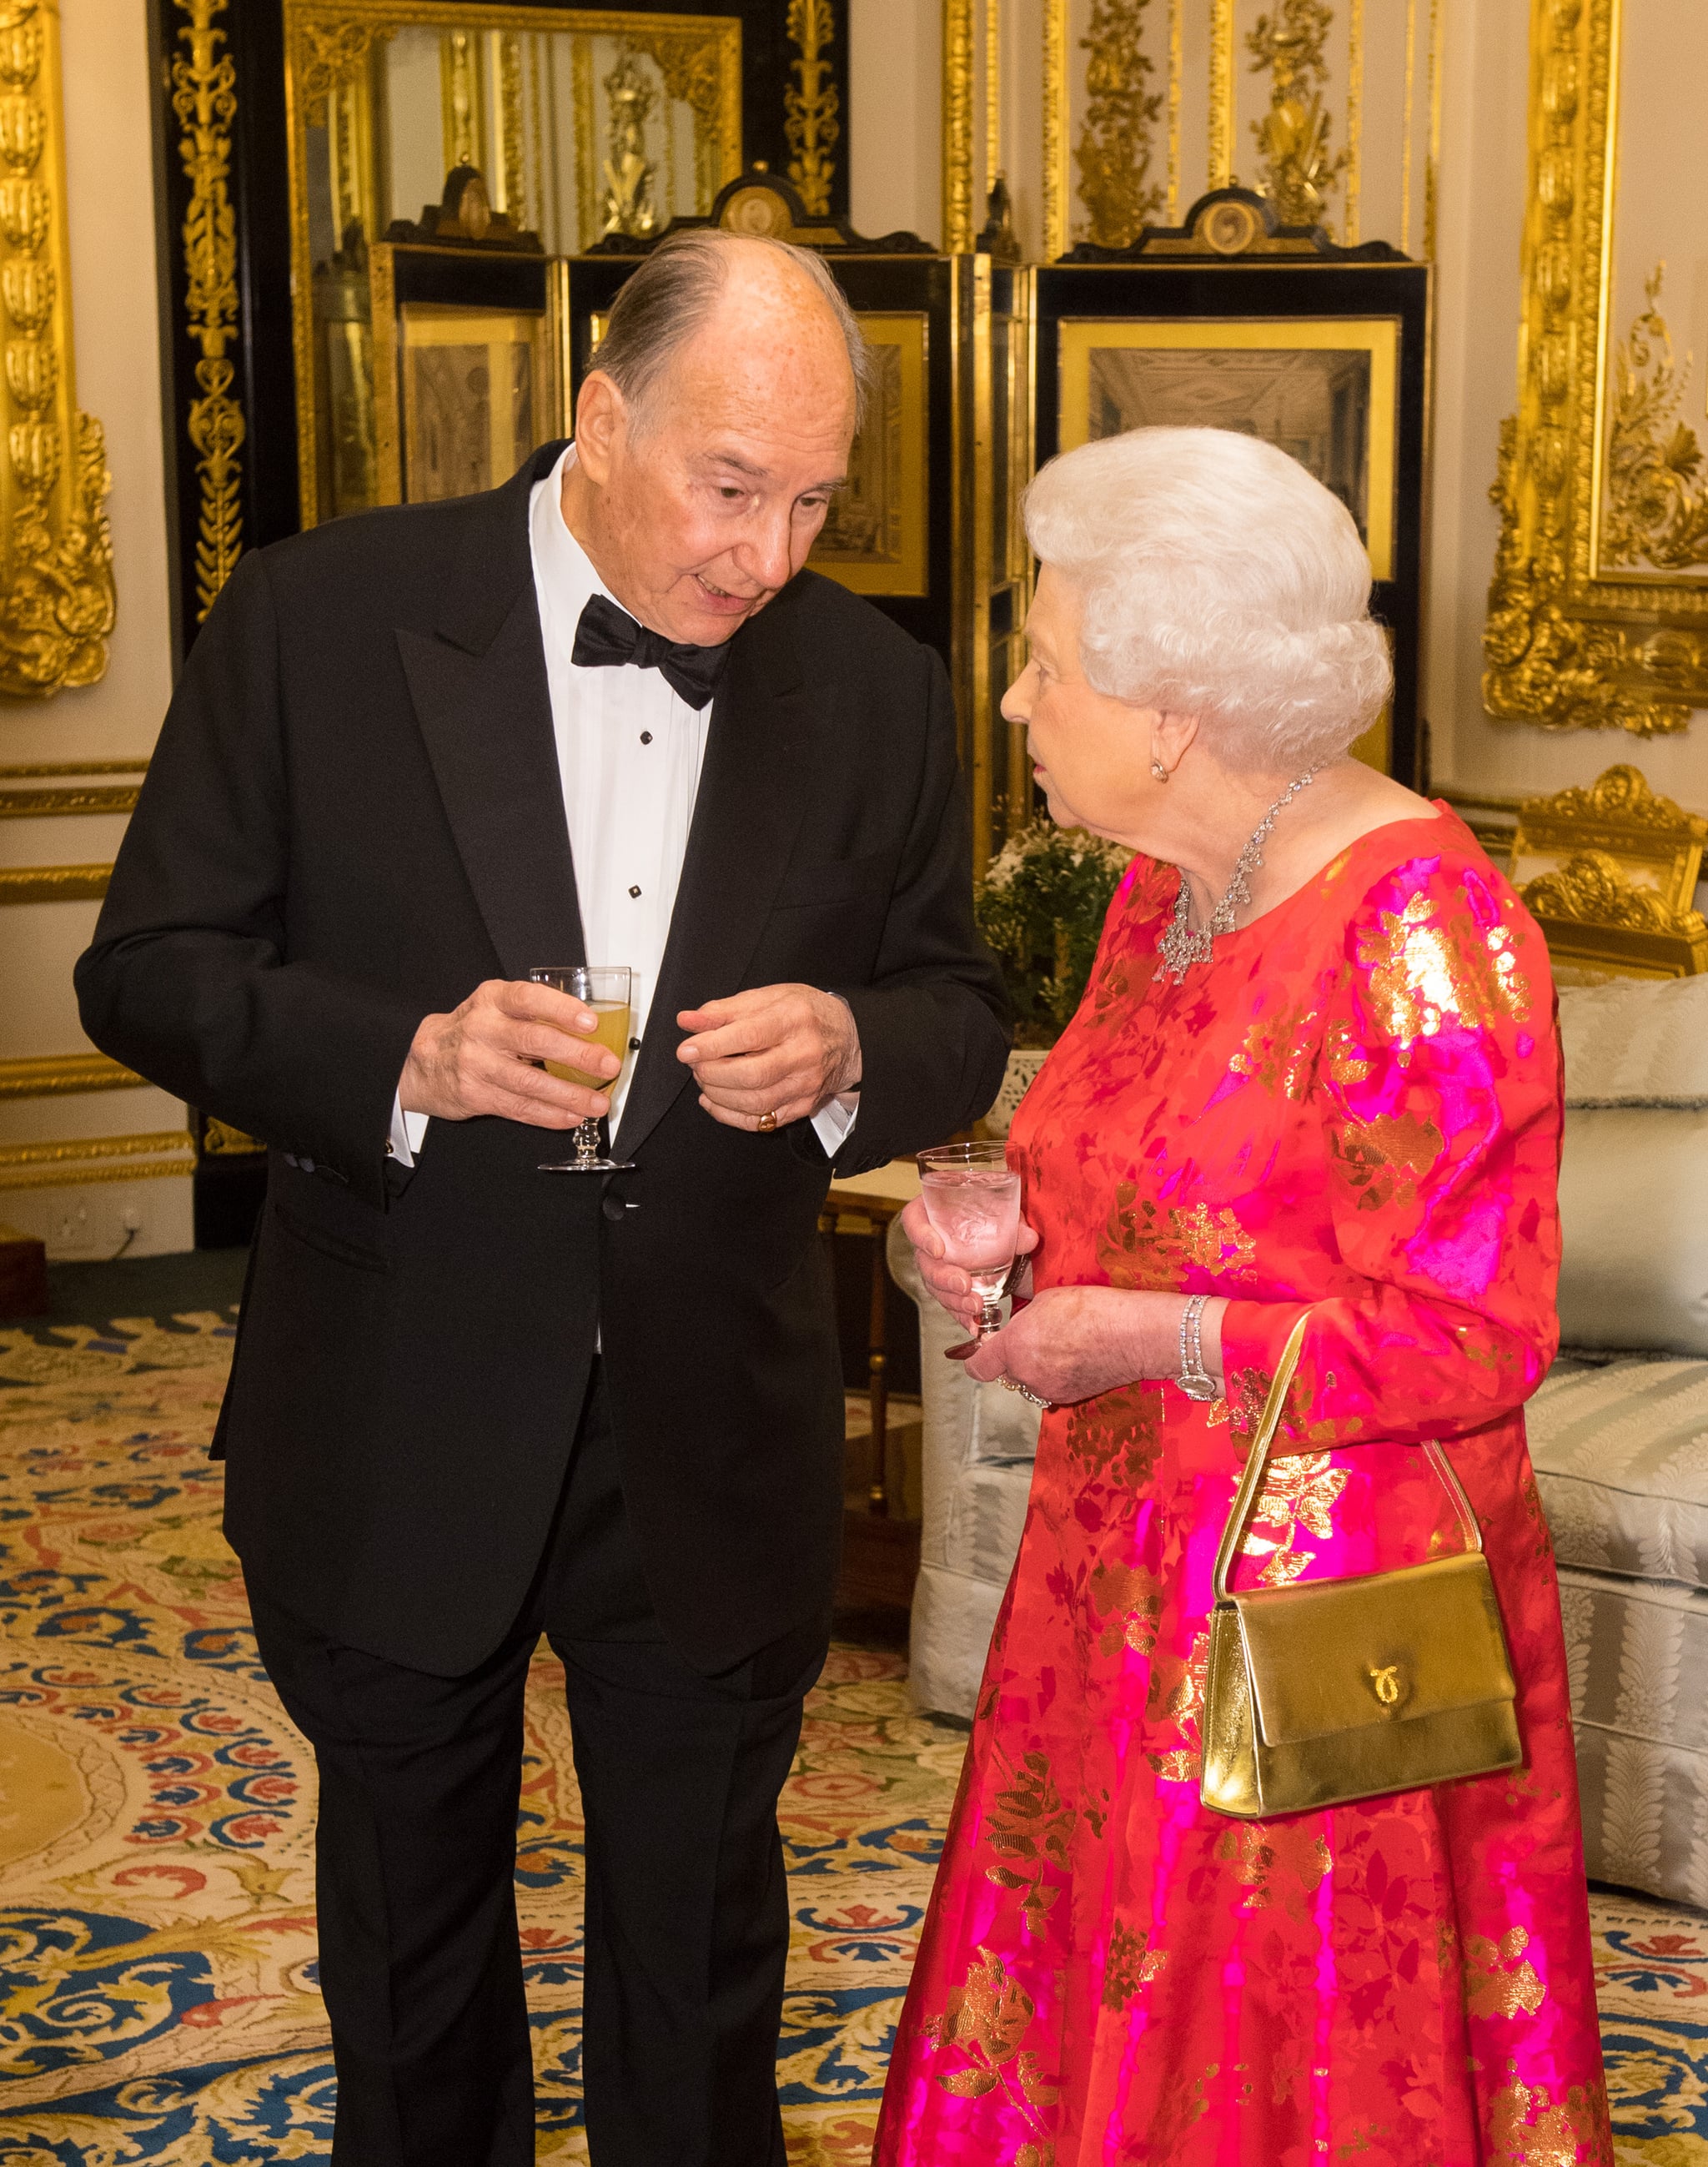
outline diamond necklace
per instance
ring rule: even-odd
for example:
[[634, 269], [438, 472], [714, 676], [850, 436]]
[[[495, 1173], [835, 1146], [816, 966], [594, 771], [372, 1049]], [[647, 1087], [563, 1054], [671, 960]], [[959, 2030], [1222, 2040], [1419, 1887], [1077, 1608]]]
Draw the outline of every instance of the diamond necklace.
[[1296, 780], [1267, 811], [1240, 853], [1226, 890], [1203, 928], [1193, 930], [1189, 923], [1191, 903], [1189, 883], [1183, 871], [1174, 915], [1158, 943], [1166, 972], [1171, 972], [1178, 983], [1194, 964], [1209, 959], [1215, 935], [1233, 930], [1236, 912], [1251, 902], [1249, 875], [1263, 863], [1261, 848], [1281, 811], [1314, 779], [1314, 769]]

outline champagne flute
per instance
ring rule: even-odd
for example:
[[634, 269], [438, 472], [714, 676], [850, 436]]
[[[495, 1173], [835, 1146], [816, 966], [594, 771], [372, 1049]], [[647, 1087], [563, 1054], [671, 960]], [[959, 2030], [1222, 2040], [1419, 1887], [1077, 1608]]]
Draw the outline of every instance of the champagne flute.
[[945, 1260], [967, 1271], [981, 1306], [976, 1338], [984, 1340], [1002, 1327], [1001, 1299], [1017, 1253], [1021, 1196], [1020, 1176], [1007, 1167], [1004, 1143], [991, 1142], [944, 1146], [919, 1152], [923, 1201], [931, 1226], [945, 1244]]
[[[629, 1051], [632, 973], [628, 967], [536, 967], [528, 972], [531, 980], [574, 997], [594, 1013], [597, 1024], [589, 1042], [606, 1048], [626, 1065]], [[574, 1174], [606, 1174], [631, 1168], [633, 1162], [619, 1162], [601, 1153], [599, 1118], [594, 1117], [580, 1121], [574, 1132], [575, 1158], [542, 1163], [537, 1170]], [[612, 1094], [621, 1076], [607, 1078], [548, 1059], [542, 1064], [548, 1073], [568, 1083]]]

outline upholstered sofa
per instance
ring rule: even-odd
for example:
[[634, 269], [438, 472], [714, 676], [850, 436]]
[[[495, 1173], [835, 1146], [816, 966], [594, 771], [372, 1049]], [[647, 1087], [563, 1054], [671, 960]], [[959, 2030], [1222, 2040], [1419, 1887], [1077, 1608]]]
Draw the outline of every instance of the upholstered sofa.
[[[1708, 976], [1563, 988], [1561, 997], [1568, 1102], [1561, 1192], [1565, 1253], [1560, 1296], [1563, 1350], [1528, 1410], [1531, 1452], [1558, 1559], [1591, 1876], [1708, 1908]], [[941, 1352], [961, 1334], [924, 1292], [898, 1224], [888, 1252], [894, 1276], [920, 1306], [925, 1433], [921, 1571], [912, 1612], [912, 1688], [922, 1709], [964, 1718], [971, 1714], [988, 1640], [1019, 1541], [1037, 1437], [1037, 1413], [1013, 1394], [971, 1383]]]

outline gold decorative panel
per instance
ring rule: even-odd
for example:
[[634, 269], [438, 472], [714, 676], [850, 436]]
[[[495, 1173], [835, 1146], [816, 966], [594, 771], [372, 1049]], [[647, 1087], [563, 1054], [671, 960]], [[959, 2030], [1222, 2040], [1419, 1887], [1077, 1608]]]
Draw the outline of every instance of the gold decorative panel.
[[[382, 386], [377, 403], [374, 340], [377, 279], [369, 254], [431, 206], [436, 220], [449, 173], [460, 164], [479, 169], [494, 234], [554, 257], [576, 256], [614, 232], [647, 238], [679, 216], [706, 214], [718, 189], [741, 170], [741, 21], [728, 16], [463, 3], [464, 0], [284, 0], [294, 350], [302, 519], [304, 525], [387, 498]], [[828, 192], [838, 125], [828, 71], [830, 34], [820, 9], [795, 9], [797, 85], [789, 125], [806, 180]], [[178, 5], [219, 6], [224, 0], [179, 0]]]
[[0, 6], [0, 346], [3, 346], [4, 456], [0, 458], [0, 694], [39, 698], [98, 681], [105, 673], [116, 605], [106, 502], [110, 486], [102, 426], [76, 403], [58, 0], [12, 0]]
[[[1493, 713], [1552, 729], [1615, 727], [1642, 737], [1684, 729], [1694, 708], [1708, 704], [1708, 486], [1702, 446], [1704, 365], [1675, 335], [1674, 306], [1684, 314], [1700, 358], [1708, 326], [1699, 252], [1708, 194], [1695, 151], [1703, 70], [1708, 66], [1708, 13], [1636, 0], [1532, 0], [1528, 208], [1523, 246], [1519, 408], [1503, 430], [1494, 492], [1502, 527], [1485, 635], [1484, 699]], [[1669, 248], [1698, 267], [1670, 289], [1663, 266]], [[1621, 130], [1622, 112], [1641, 123]]]
[[850, 452], [847, 487], [838, 493], [810, 557], [812, 567], [857, 592], [898, 597], [928, 595], [928, 433], [926, 405], [927, 318], [923, 313], [859, 313], [874, 365], [864, 421]]

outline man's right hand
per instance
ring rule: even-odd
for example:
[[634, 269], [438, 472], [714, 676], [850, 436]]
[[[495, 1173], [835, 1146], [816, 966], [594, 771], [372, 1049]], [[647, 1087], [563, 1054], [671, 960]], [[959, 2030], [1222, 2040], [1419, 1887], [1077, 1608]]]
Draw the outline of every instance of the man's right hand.
[[621, 1066], [615, 1055], [589, 1041], [597, 1020], [584, 1004], [559, 990], [531, 982], [485, 982], [453, 1012], [426, 1015], [416, 1030], [398, 1094], [404, 1110], [447, 1121], [492, 1115], [553, 1130], [563, 1130], [609, 1111], [609, 1095], [559, 1079], [529, 1064], [547, 1059], [614, 1080]]

